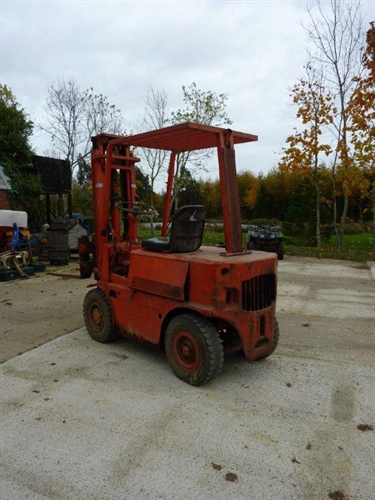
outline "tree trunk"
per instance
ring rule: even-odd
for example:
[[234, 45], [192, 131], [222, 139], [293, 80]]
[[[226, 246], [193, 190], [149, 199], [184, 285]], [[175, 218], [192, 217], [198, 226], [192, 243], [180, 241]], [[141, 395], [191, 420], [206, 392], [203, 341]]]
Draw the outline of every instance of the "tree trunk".
[[[318, 161], [318, 156], [316, 153], [314, 156], [314, 179], [316, 194], [316, 245], [319, 250], [321, 248], [320, 213], [320, 191], [319, 184]], [[318, 140], [317, 127], [315, 127], [315, 144], [318, 144]], [[317, 116], [316, 121], [317, 123]]]
[[332, 179], [333, 199], [333, 218], [334, 228], [337, 244], [339, 249], [339, 235], [337, 221], [337, 211], [336, 190], [336, 186], [335, 173], [336, 175], [335, 167], [333, 167], [332, 172]]
[[344, 205], [341, 219], [340, 224], [339, 245], [339, 250], [342, 251], [344, 250], [344, 244], [345, 224], [347, 215], [348, 207], [348, 195], [344, 193]]
[[[153, 203], [154, 185], [154, 179], [151, 179], [151, 185], [150, 202], [150, 206], [153, 207]], [[152, 215], [150, 218], [150, 230], [151, 238], [155, 237], [154, 236], [154, 218]]]
[[321, 247], [321, 241], [320, 220], [320, 191], [318, 182], [316, 182], [316, 245], [319, 250]]

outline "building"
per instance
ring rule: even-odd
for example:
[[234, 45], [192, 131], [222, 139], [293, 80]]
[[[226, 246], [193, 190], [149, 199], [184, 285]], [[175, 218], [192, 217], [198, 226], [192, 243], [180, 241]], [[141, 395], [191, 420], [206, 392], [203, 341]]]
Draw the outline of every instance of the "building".
[[9, 178], [5, 173], [3, 168], [0, 164], [0, 210], [11, 210], [12, 208], [10, 200], [8, 194], [11, 189], [10, 180]]

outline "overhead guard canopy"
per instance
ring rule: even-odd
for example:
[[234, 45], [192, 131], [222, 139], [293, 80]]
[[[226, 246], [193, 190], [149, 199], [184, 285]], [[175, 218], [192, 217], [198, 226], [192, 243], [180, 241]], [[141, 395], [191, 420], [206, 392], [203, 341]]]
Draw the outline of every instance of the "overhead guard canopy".
[[203, 149], [214, 148], [218, 146], [218, 139], [220, 135], [226, 135], [230, 130], [234, 145], [235, 144], [257, 141], [258, 137], [255, 135], [234, 131], [228, 129], [217, 127], [197, 124], [189, 122], [131, 136], [126, 136], [109, 141], [111, 145], [122, 144], [153, 149], [168, 150], [174, 153], [178, 153]]
[[[223, 211], [225, 242], [227, 254], [240, 254], [242, 250], [242, 240], [241, 219], [236, 172], [234, 146], [241, 143], [254, 142], [259, 139], [256, 135], [235, 131], [227, 128], [223, 128], [188, 122], [156, 130], [129, 136], [114, 136], [107, 134], [100, 134], [93, 139], [93, 148], [95, 159], [102, 161], [102, 169], [106, 165], [110, 167], [105, 171], [106, 199], [104, 203], [108, 205], [110, 194], [110, 181], [112, 169], [123, 168], [116, 161], [125, 161], [123, 167], [128, 168], [128, 161], [132, 166], [138, 159], [132, 156], [130, 149], [134, 147], [162, 150], [171, 152], [169, 164], [166, 197], [161, 235], [166, 236], [171, 206], [173, 184], [176, 155], [180, 153], [213, 148], [217, 149], [220, 182]], [[133, 200], [135, 193], [135, 181], [130, 179], [128, 183], [130, 193], [127, 200]], [[104, 210], [99, 231], [106, 232], [106, 216]], [[118, 209], [114, 209], [113, 220], [118, 216]], [[101, 143], [101, 154], [96, 154]], [[133, 171], [129, 166], [128, 173]], [[124, 146], [124, 148], [116, 148], [116, 146]]]

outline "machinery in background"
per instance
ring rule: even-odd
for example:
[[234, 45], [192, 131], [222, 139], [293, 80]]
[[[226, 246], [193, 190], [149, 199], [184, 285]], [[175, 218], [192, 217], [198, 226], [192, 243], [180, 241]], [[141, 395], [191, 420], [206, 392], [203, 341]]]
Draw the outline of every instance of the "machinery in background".
[[52, 265], [67, 265], [69, 261], [71, 251], [78, 250], [79, 240], [82, 236], [87, 236], [88, 232], [86, 228], [79, 217], [72, 218], [55, 219], [47, 229], [48, 239], [48, 257]]
[[28, 229], [27, 218], [27, 213], [23, 211], [0, 210], [0, 281], [7, 281], [16, 277], [27, 277], [35, 274], [34, 268], [30, 266], [31, 260], [31, 243], [34, 241], [30, 239], [30, 233]]
[[251, 226], [248, 231], [247, 238], [247, 248], [250, 250], [258, 250], [277, 253], [279, 260], [283, 260], [284, 256], [284, 248], [283, 235], [281, 232], [279, 227], [274, 225], [259, 225], [255, 226]]

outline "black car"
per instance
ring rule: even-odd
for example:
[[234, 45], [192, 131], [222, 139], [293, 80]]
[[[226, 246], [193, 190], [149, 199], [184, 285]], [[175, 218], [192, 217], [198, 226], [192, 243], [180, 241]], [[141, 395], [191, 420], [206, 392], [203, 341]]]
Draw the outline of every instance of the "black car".
[[259, 250], [277, 253], [279, 260], [283, 260], [284, 254], [284, 249], [283, 236], [281, 232], [279, 227], [274, 225], [260, 225], [256, 226], [250, 226], [247, 237], [247, 250]]

